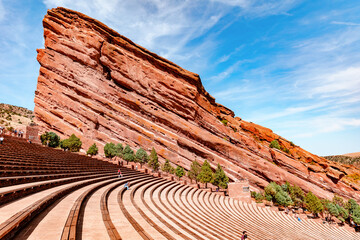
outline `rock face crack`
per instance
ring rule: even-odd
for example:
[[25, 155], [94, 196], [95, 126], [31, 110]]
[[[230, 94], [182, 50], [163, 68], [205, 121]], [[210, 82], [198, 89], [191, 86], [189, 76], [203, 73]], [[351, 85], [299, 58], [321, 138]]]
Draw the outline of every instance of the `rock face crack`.
[[[360, 174], [360, 170], [356, 168], [347, 168], [337, 163], [330, 162], [304, 150], [262, 126], [235, 117], [233, 111], [219, 104], [215, 100], [204, 88], [198, 75], [188, 71], [138, 45], [96, 20], [77, 12], [63, 8], [50, 9], [44, 20], [45, 49], [39, 49], [37, 58], [41, 66], [35, 97], [35, 121], [42, 131], [54, 131], [64, 138], [74, 134], [81, 138], [85, 150], [95, 142], [101, 151], [105, 143], [111, 142], [127, 144], [136, 149], [140, 147], [149, 151], [154, 147], [162, 162], [165, 158], [188, 169], [195, 158], [201, 163], [208, 159], [213, 169], [220, 163], [232, 180], [247, 178], [253, 188], [262, 188], [272, 181], [283, 183], [287, 181], [298, 185], [306, 191], [316, 192], [321, 197], [331, 198], [333, 192], [343, 196], [360, 200], [360, 185], [347, 177], [353, 174]], [[275, 139], [284, 151], [269, 149], [269, 143]], [[310, 173], [311, 168], [311, 181], [307, 179]]]
[[103, 64], [101, 59], [102, 55], [102, 50], [104, 43], [102, 40], [101, 45], [99, 51], [99, 57], [98, 61], [100, 65], [101, 65], [103, 70], [103, 74], [107, 80], [112, 80], [111, 75], [111, 69], [107, 66]]

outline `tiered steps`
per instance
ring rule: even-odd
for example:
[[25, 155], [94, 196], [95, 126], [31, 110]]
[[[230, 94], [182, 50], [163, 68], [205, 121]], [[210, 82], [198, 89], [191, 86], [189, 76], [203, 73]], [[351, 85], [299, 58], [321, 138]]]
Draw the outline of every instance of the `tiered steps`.
[[[246, 203], [213, 193], [122, 167], [123, 178], [118, 178], [116, 173], [119, 167], [110, 163], [75, 154], [36, 145], [11, 137], [6, 137], [4, 144], [0, 146], [0, 239], [87, 239], [109, 239], [113, 240], [126, 239], [169, 239], [173, 240], [184, 239], [202, 240], [213, 239], [240, 239], [243, 230], [247, 230], [250, 239], [269, 240], [287, 239], [292, 240], [299, 239], [345, 239], [360, 239], [360, 235], [343, 227], [331, 226], [308, 219], [304, 219], [300, 222], [292, 216], [253, 204]], [[124, 189], [124, 185], [128, 180], [131, 184], [130, 190]]]

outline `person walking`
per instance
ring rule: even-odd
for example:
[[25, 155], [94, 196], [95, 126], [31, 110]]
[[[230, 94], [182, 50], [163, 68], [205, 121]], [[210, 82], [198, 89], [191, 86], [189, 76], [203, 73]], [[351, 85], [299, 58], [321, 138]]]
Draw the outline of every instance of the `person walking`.
[[0, 144], [3, 144], [4, 138], [3, 136], [0, 136]]
[[122, 176], [121, 170], [119, 168], [118, 170], [118, 178], [121, 178]]

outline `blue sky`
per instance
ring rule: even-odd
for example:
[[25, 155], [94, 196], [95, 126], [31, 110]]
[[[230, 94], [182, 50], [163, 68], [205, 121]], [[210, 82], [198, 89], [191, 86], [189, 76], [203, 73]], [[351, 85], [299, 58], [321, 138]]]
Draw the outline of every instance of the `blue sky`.
[[48, 8], [62, 6], [82, 12], [101, 21], [135, 42], [189, 70], [199, 74], [206, 89], [220, 103], [232, 109], [237, 116], [270, 128], [275, 132], [307, 150], [319, 155], [329, 155], [360, 151], [360, 5], [358, 1], [325, 0], [321, 1], [279, 0], [167, 0], [134, 0], [130, 1], [112, 0], [0, 0], [0, 102], [21, 106], [33, 109], [34, 105], [33, 101], [39, 68], [36, 58], [36, 48], [43, 48], [43, 38], [42, 19]]

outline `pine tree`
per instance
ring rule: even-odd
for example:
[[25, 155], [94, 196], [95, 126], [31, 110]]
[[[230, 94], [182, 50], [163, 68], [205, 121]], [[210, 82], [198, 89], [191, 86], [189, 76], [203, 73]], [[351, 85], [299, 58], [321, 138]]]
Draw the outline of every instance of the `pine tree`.
[[214, 175], [213, 181], [212, 182], [214, 185], [224, 189], [228, 188], [227, 187], [227, 185], [229, 181], [229, 179], [226, 175], [222, 168], [221, 167], [218, 163], [216, 171]]
[[132, 149], [131, 149], [129, 145], [126, 145], [126, 146], [123, 150], [122, 156], [123, 154], [123, 159], [127, 162], [127, 166], [129, 162], [133, 162], [135, 159], [134, 153]]
[[90, 146], [87, 152], [87, 155], [94, 156], [92, 155], [97, 155], [98, 151], [98, 149], [95, 143], [94, 144]]
[[178, 165], [175, 171], [176, 176], [179, 178], [179, 181], [181, 177], [185, 175], [185, 173], [183, 167], [179, 166]]
[[148, 163], [150, 167], [152, 167], [154, 171], [157, 171], [159, 167], [160, 163], [159, 165], [157, 153], [155, 149], [153, 147], [152, 150], [150, 154]]
[[136, 153], [135, 158], [138, 163], [139, 161], [141, 168], [143, 164], [147, 162], [149, 157], [148, 156], [145, 150], [141, 148], [139, 148]]
[[199, 173], [200, 175], [201, 170], [201, 166], [196, 160], [194, 161], [193, 161], [190, 167], [190, 169], [187, 175], [188, 175], [188, 176], [191, 180], [195, 180], [197, 184], [198, 178]]
[[210, 183], [212, 181], [213, 177], [213, 173], [211, 169], [211, 167], [207, 160], [206, 159], [201, 168], [201, 171], [199, 175], [198, 174], [198, 179], [201, 183], [205, 183], [205, 188], [207, 188], [207, 183]]
[[168, 173], [171, 171], [172, 167], [168, 159], [165, 159], [165, 162], [162, 166], [161, 170]]

